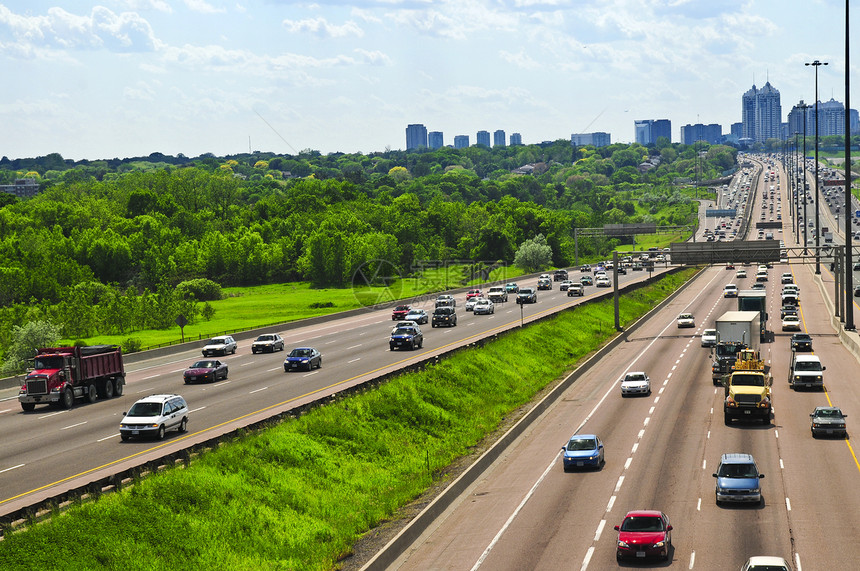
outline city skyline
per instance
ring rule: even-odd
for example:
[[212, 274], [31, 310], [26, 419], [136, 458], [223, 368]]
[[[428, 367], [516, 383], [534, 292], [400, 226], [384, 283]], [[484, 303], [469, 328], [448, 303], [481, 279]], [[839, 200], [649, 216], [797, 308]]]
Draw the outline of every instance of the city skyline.
[[404, 148], [403, 126], [420, 122], [448, 137], [469, 134], [471, 143], [479, 130], [517, 132], [526, 144], [567, 138], [576, 133], [610, 133], [613, 142], [634, 142], [634, 120], [664, 117], [673, 123], [672, 141], [679, 141], [681, 124], [720, 124], [725, 128], [741, 120], [737, 99], [752, 85], [777, 84], [786, 110], [800, 100], [814, 101], [814, 76], [804, 63], [816, 59], [830, 63], [819, 70], [819, 99], [844, 101], [844, 3], [824, 0], [795, 8], [777, 0], [728, 0], [716, 3], [658, 0], [504, 0], [500, 2], [375, 0], [302, 3], [286, 0], [249, 3], [237, 0], [105, 0], [101, 3], [58, 3], [44, 0], [0, 0], [0, 47], [8, 87], [0, 93], [1, 155], [13, 158], [41, 156], [56, 152], [73, 160], [145, 156], [151, 153], [194, 156], [210, 152], [219, 156], [259, 150], [289, 155], [309, 148], [323, 152], [373, 152]]

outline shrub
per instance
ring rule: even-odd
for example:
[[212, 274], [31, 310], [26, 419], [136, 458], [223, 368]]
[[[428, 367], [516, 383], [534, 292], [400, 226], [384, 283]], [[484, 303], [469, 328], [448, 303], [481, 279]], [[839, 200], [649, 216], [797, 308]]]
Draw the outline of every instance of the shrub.
[[221, 286], [217, 283], [211, 280], [204, 278], [200, 278], [181, 282], [176, 286], [176, 290], [184, 300], [192, 296], [198, 301], [213, 301], [222, 299], [223, 296]]

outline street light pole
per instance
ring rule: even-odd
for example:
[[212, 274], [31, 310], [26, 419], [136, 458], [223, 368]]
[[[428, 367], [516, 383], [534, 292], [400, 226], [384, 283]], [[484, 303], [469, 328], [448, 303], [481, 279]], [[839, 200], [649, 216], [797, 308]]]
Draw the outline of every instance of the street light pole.
[[815, 153], [815, 189], [816, 249], [816, 266], [815, 273], [820, 275], [820, 243], [821, 231], [819, 213], [820, 194], [819, 193], [819, 157], [818, 153], [819, 145], [818, 116], [818, 68], [823, 65], [828, 65], [828, 62], [822, 62], [816, 60], [812, 62], [805, 63], [806, 66], [813, 66], [815, 70]]
[[801, 176], [803, 200], [803, 255], [807, 257], [808, 253], [807, 249], [808, 243], [808, 228], [807, 211], [806, 207], [807, 203], [807, 194], [806, 189], [807, 185], [806, 174], [806, 129], [807, 131], [806, 110], [811, 106], [804, 103], [801, 107], [803, 111], [803, 147], [801, 161]]
[[844, 266], [845, 276], [845, 330], [855, 330], [852, 294], [853, 290], [852, 239], [851, 213], [852, 209], [851, 175], [850, 130], [849, 73], [849, 0], [845, 0], [845, 7], [845, 130], [844, 134], [845, 150], [845, 238], [845, 262]]

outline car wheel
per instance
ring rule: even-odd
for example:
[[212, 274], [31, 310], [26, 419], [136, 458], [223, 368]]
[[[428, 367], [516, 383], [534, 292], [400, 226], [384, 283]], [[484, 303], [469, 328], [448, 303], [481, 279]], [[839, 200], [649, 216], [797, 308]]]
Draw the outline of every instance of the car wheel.
[[419, 348], [423, 348], [423, 337], [419, 343]]
[[113, 381], [114, 385], [114, 397], [118, 397], [122, 396], [124, 388], [124, 380], [120, 378]]
[[232, 350], [232, 354], [235, 354], [237, 350], [237, 346], [234, 346]]
[[289, 368], [286, 366], [284, 366], [284, 369], [285, 373], [289, 372]]
[[157, 439], [159, 440], [163, 440], [165, 436], [165, 429], [164, 425], [160, 425], [158, 429], [157, 435]]
[[228, 368], [225, 368], [223, 378], [225, 381], [228, 377]]
[[185, 378], [184, 381], [184, 382], [186, 385], [191, 384], [191, 382], [189, 378]]
[[318, 369], [322, 368], [321, 367], [322, 362], [321, 357], [318, 361], [317, 366]]
[[124, 441], [128, 441], [130, 437], [128, 434], [121, 434], [121, 440]]
[[35, 403], [21, 403], [22, 408], [25, 412], [29, 412], [34, 410], [35, 408]]
[[183, 433], [187, 432], [187, 417], [184, 417], [181, 422], [178, 429], [178, 432]]

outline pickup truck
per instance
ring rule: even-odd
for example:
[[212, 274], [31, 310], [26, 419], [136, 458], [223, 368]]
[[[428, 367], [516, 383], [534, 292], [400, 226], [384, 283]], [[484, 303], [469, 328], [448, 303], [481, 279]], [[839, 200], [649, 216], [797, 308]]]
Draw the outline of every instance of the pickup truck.
[[800, 387], [807, 388], [819, 388], [823, 389], [824, 385], [823, 380], [823, 372], [826, 368], [821, 363], [818, 355], [802, 354], [798, 354], [793, 351], [790, 366], [788, 380], [789, 384], [792, 389], [796, 390]]
[[508, 302], [508, 294], [504, 286], [494, 286], [489, 288], [487, 295], [487, 298], [494, 303]]

